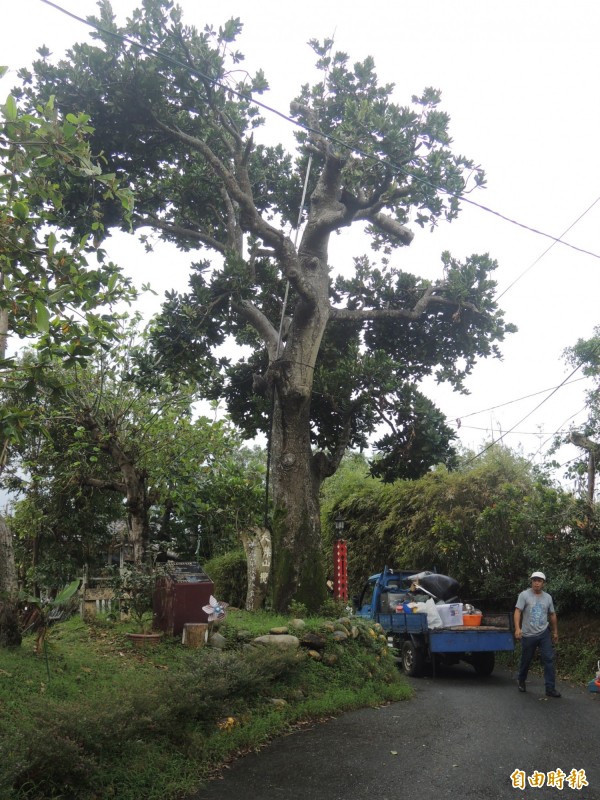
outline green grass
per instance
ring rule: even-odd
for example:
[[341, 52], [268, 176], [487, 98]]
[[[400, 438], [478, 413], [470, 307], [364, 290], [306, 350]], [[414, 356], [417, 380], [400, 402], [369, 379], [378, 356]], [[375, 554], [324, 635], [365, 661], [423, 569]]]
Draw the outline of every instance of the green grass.
[[[21, 648], [0, 651], [0, 800], [63, 798], [74, 800], [152, 800], [178, 798], [192, 791], [217, 768], [238, 753], [259, 748], [264, 742], [307, 720], [325, 718], [345, 710], [408, 698], [410, 691], [389, 654], [386, 642], [363, 622], [358, 623], [359, 637], [338, 645], [329, 634], [325, 651], [329, 665], [308, 656], [305, 648], [292, 652], [270, 647], [249, 647], [243, 642], [289, 622], [288, 618], [262, 613], [232, 612], [221, 630], [228, 644], [225, 650], [183, 648], [178, 640], [164, 640], [158, 647], [140, 651], [132, 649], [125, 636], [126, 625], [99, 620], [92, 625], [75, 618], [51, 628], [46, 657], [34, 655], [34, 638], [26, 637]], [[325, 619], [307, 619], [307, 629], [324, 631]]]

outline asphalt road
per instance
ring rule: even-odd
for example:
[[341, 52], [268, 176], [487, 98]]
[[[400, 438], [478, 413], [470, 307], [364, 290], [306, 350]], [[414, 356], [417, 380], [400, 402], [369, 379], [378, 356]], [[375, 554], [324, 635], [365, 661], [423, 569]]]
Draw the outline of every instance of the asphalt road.
[[[488, 678], [478, 678], [469, 666], [457, 666], [433, 677], [409, 679], [416, 692], [413, 700], [378, 708], [347, 713], [333, 720], [297, 731], [274, 742], [257, 753], [240, 758], [224, 771], [223, 777], [210, 782], [190, 800], [351, 800], [442, 800], [449, 797], [459, 800], [566, 800], [600, 800], [600, 695], [559, 682], [562, 699], [546, 699], [542, 678], [530, 675], [527, 694], [518, 693], [512, 672], [497, 670]], [[560, 779], [560, 771], [564, 772], [563, 788], [547, 785], [547, 781]], [[543, 779], [544, 786], [531, 787], [530, 782]]]

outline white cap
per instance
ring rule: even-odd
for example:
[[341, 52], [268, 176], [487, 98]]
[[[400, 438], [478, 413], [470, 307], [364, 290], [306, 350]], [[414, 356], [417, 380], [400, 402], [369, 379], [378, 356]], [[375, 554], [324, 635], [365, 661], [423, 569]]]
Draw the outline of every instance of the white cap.
[[536, 571], [531, 574], [530, 579], [539, 578], [543, 580], [544, 581], [546, 581], [546, 577], [544, 573], [540, 571]]

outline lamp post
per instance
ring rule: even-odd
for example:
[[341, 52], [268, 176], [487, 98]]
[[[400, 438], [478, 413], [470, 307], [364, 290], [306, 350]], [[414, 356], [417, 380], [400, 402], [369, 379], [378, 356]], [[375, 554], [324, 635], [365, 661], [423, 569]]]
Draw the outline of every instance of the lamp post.
[[347, 545], [346, 541], [342, 539], [345, 526], [345, 520], [340, 511], [334, 519], [334, 523], [336, 538], [334, 545], [334, 599], [348, 600], [347, 554]]
[[338, 513], [334, 519], [334, 523], [336, 534], [336, 539], [343, 539], [343, 533], [345, 526], [345, 519], [341, 513], [342, 512], [338, 512]]

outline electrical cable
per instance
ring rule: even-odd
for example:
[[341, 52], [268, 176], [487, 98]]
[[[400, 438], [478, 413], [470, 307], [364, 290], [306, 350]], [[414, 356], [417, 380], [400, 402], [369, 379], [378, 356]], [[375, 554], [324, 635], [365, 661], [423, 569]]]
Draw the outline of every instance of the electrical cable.
[[[392, 167], [407, 177], [426, 186], [495, 216], [509, 223], [550, 240], [555, 244], [560, 244], [581, 253], [600, 259], [600, 254], [590, 251], [567, 242], [558, 237], [518, 221], [502, 213], [469, 198], [434, 184], [420, 176], [416, 175], [395, 162], [367, 153], [359, 148], [292, 118], [280, 111], [252, 97], [250, 101], [258, 107], [283, 119], [291, 124], [308, 132], [316, 134], [344, 149], [362, 157], [383, 165]], [[126, 36], [106, 29], [69, 11], [50, 0], [39, 0], [43, 3], [87, 26], [92, 28], [98, 32], [117, 39], [141, 50], [170, 64], [184, 69], [194, 76], [226, 90], [237, 97], [247, 100], [248, 96], [186, 64], [151, 47], [135, 41]]]
[[506, 402], [474, 412], [456, 417], [454, 419], [462, 424], [462, 420], [475, 415], [479, 415], [524, 400], [542, 394], [555, 388], [560, 388], [565, 385], [569, 385], [587, 379], [583, 376], [567, 383], [563, 383], [556, 387], [550, 387]]
[[502, 434], [499, 438], [489, 444], [478, 453], [468, 460], [465, 465], [468, 465], [486, 453], [487, 451], [500, 442], [517, 428], [521, 423], [527, 419], [554, 395], [557, 391], [563, 387], [566, 383], [583, 365], [579, 364], [567, 377], [564, 381], [560, 384], [545, 398], [506, 432]]
[[[558, 242], [554, 240], [539, 256], [514, 280], [498, 295], [496, 296], [496, 300], [500, 299], [552, 249]], [[578, 224], [600, 200], [600, 195], [593, 202], [583, 213], [579, 215], [575, 221], [563, 231], [559, 238], [560, 241], [576, 224]]]
[[[584, 365], [583, 361], [576, 366], [563, 382], [553, 389], [549, 395], [545, 398], [534, 408], [513, 426], [496, 440], [492, 442], [466, 462], [466, 466], [471, 463], [481, 456], [496, 444], [503, 440], [508, 435], [514, 431], [519, 425], [536, 411], [546, 402], [574, 376]], [[587, 360], [600, 354], [600, 345], [597, 345], [588, 356]]]

